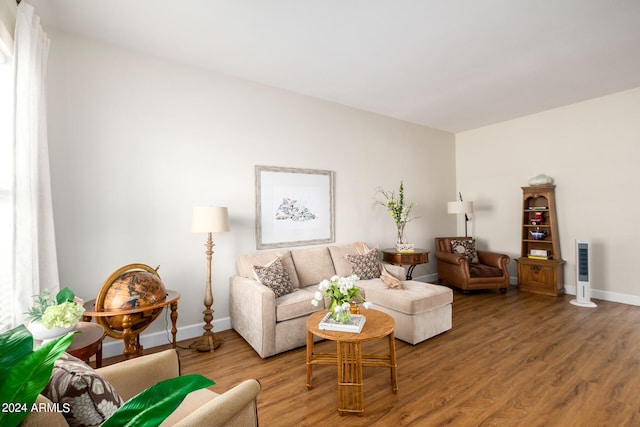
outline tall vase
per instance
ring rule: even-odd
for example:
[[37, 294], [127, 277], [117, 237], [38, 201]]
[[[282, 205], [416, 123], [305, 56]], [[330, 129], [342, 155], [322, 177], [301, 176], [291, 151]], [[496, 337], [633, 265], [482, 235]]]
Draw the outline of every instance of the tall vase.
[[396, 250], [400, 252], [409, 252], [414, 250], [414, 244], [407, 243], [406, 238], [404, 234], [404, 228], [407, 222], [397, 223], [397, 233], [396, 246]]
[[399, 222], [401, 223], [397, 223], [397, 234], [396, 245], [402, 245], [406, 243], [406, 239], [404, 234], [404, 230], [406, 223], [407, 222]]

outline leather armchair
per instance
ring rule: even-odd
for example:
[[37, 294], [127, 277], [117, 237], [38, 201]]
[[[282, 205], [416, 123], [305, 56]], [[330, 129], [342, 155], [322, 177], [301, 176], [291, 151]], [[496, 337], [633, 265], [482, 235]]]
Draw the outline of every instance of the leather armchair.
[[460, 289], [465, 293], [471, 290], [480, 289], [499, 289], [501, 293], [505, 293], [509, 285], [509, 276], [506, 265], [510, 262], [510, 257], [505, 254], [477, 250], [479, 263], [472, 263], [463, 255], [452, 252], [451, 240], [472, 240], [472, 237], [436, 237], [435, 242], [436, 249], [435, 256], [437, 260], [439, 282], [446, 285], [450, 285]]

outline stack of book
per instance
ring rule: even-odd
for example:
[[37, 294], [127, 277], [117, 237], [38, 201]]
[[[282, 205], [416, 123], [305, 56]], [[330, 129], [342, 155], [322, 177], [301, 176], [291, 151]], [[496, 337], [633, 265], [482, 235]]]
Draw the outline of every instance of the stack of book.
[[531, 249], [528, 258], [532, 259], [536, 259], [547, 260], [551, 258], [549, 251], [545, 250]]
[[320, 321], [318, 328], [321, 330], [327, 330], [343, 332], [360, 333], [362, 330], [366, 322], [365, 316], [361, 315], [352, 314], [349, 322], [344, 323], [333, 320], [331, 316], [331, 311]]

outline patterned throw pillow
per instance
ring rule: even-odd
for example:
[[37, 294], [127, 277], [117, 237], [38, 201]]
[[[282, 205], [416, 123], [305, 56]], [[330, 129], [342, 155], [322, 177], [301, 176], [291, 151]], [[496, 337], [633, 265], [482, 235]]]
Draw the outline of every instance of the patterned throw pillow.
[[280, 257], [277, 257], [271, 262], [264, 266], [253, 266], [253, 270], [257, 280], [264, 285], [271, 289], [275, 294], [276, 298], [294, 292], [294, 288], [289, 275], [282, 262]]
[[[54, 403], [59, 403], [65, 417], [70, 426], [95, 426], [99, 425], [111, 416], [124, 402], [110, 383], [101, 377], [99, 373], [80, 360], [65, 352], [55, 363], [53, 372], [49, 383], [41, 393]], [[68, 412], [64, 409], [68, 407]]]
[[364, 255], [345, 255], [345, 258], [352, 263], [352, 273], [358, 276], [360, 280], [368, 280], [378, 278], [381, 276], [381, 272], [380, 261], [378, 255], [378, 248], [374, 248]]
[[470, 263], [479, 263], [479, 258], [475, 246], [475, 239], [468, 240], [451, 240], [452, 253], [462, 255], [466, 257]]

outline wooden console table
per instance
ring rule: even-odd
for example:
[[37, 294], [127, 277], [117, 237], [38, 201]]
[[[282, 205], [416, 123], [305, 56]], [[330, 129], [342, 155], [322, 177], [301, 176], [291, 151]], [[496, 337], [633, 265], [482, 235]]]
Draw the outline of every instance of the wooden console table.
[[[95, 299], [87, 302], [84, 305], [85, 310], [84, 317], [85, 321], [90, 321], [92, 317], [96, 317], [96, 321], [105, 328], [106, 333], [113, 338], [122, 338], [124, 341], [124, 349], [123, 354], [127, 360], [142, 355], [143, 348], [139, 341], [139, 334], [150, 325], [148, 324], [134, 330], [131, 323], [131, 316], [138, 313], [146, 312], [170, 306], [172, 327], [171, 331], [172, 335], [172, 347], [176, 349], [176, 336], [177, 330], [176, 323], [178, 315], [177, 309], [180, 296], [179, 292], [167, 290], [167, 295], [164, 301], [151, 306], [138, 307], [130, 309], [103, 311], [95, 311]], [[123, 326], [122, 334], [115, 335], [107, 323], [106, 318], [113, 316], [123, 316], [122, 324]]]
[[394, 248], [382, 249], [383, 261], [396, 265], [408, 265], [410, 266], [407, 271], [406, 280], [412, 280], [412, 274], [416, 265], [428, 263], [429, 250], [415, 248], [413, 252], [399, 252]]

